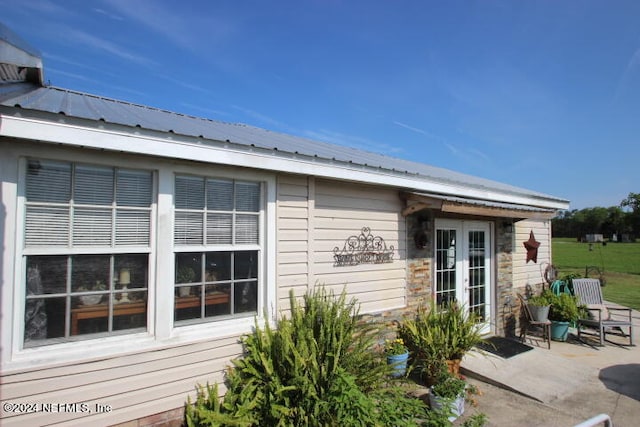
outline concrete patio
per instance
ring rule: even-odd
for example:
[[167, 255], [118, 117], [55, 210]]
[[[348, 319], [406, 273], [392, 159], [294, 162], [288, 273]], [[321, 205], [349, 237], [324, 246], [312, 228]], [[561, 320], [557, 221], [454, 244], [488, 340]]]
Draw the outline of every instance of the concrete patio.
[[[477, 408], [468, 407], [464, 417], [455, 424], [460, 424], [463, 419], [477, 412], [487, 414], [489, 426], [573, 426], [602, 413], [609, 415], [616, 427], [640, 425], [640, 346], [627, 347], [618, 344], [628, 343], [628, 338], [607, 335], [608, 343], [603, 347], [598, 347], [594, 341], [579, 342], [575, 330], [571, 330], [567, 342], [552, 341], [550, 351], [539, 337], [527, 338], [527, 344], [532, 345], [534, 349], [507, 359], [489, 354], [470, 354], [462, 361], [462, 371], [468, 376], [471, 383], [477, 385], [482, 391]], [[634, 310], [634, 344], [640, 344], [640, 313]]]

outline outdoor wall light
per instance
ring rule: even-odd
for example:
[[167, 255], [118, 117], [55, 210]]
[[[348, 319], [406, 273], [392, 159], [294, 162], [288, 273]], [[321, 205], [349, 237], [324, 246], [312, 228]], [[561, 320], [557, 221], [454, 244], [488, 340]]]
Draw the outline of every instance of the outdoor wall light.
[[417, 249], [424, 249], [428, 246], [429, 242], [429, 235], [428, 231], [429, 227], [429, 219], [424, 219], [419, 222], [419, 226], [418, 230], [414, 234], [414, 242]]
[[513, 222], [507, 221], [506, 220], [503, 224], [504, 231], [507, 233], [512, 233], [513, 231]]

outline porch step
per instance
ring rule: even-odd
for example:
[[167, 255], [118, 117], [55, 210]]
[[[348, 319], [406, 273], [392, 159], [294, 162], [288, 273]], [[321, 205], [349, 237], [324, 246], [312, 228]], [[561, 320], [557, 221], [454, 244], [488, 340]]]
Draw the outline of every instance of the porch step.
[[570, 395], [580, 388], [586, 386], [590, 379], [598, 377], [598, 369], [554, 354], [548, 350], [541, 348], [534, 348], [533, 350], [522, 353], [507, 359], [486, 352], [472, 351], [465, 356], [461, 364], [461, 372], [468, 376], [520, 394], [543, 403], [549, 403]]

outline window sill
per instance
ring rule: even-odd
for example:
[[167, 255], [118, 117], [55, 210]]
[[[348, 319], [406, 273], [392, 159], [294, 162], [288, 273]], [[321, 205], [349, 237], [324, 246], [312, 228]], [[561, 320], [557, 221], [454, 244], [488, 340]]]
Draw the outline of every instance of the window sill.
[[[99, 338], [27, 348], [16, 352], [11, 360], [3, 364], [1, 371], [3, 375], [12, 374], [33, 370], [88, 363], [106, 359], [113, 359], [130, 355], [167, 349], [174, 347], [215, 339], [235, 336], [239, 337], [251, 331], [255, 325], [255, 316], [248, 316], [244, 318], [235, 318], [222, 321], [202, 323], [175, 327], [169, 337], [163, 338], [157, 338], [146, 332], [142, 333]], [[264, 325], [264, 319], [257, 319], [260, 326]]]

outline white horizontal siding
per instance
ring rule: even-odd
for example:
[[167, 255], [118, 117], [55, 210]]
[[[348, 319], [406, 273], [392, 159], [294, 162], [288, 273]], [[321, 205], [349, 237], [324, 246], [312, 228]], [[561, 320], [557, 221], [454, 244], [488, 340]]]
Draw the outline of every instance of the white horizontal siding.
[[295, 294], [299, 295], [304, 293], [309, 282], [310, 274], [308, 263], [309, 239], [309, 232], [312, 207], [309, 202], [309, 187], [308, 180], [305, 176], [280, 175], [277, 181], [277, 211], [276, 215], [277, 243], [277, 297], [279, 310], [287, 310], [288, 304], [289, 291], [293, 289]]
[[[360, 304], [362, 312], [374, 312], [406, 305], [406, 271], [405, 222], [401, 215], [402, 204], [397, 192], [364, 185], [339, 183], [320, 179], [316, 183], [314, 221], [315, 228], [311, 234], [314, 250], [313, 266], [316, 282], [327, 286], [337, 292], [345, 289], [350, 297], [356, 298]], [[388, 248], [394, 247], [393, 262], [381, 264], [364, 264], [353, 266], [334, 266], [334, 249], [342, 250], [347, 238], [360, 235], [363, 227], [369, 227], [372, 235], [383, 238]]]
[[[543, 279], [544, 270], [551, 262], [551, 221], [545, 220], [523, 220], [515, 223], [515, 249], [513, 255], [513, 279], [515, 288], [523, 288], [528, 285], [532, 286], [543, 283]], [[538, 251], [537, 264], [532, 261], [526, 262], [527, 252], [523, 243], [529, 240], [532, 230], [536, 241], [541, 242]]]
[[196, 385], [223, 381], [223, 374], [231, 359], [242, 354], [238, 336], [211, 341], [83, 363], [78, 363], [46, 369], [28, 371], [2, 376], [2, 402], [21, 403], [87, 403], [92, 410], [96, 404], [111, 406], [112, 412], [103, 415], [89, 414], [78, 414], [73, 412], [45, 413], [41, 412], [21, 415], [5, 414], [1, 425], [46, 425], [62, 423], [61, 425], [106, 425], [138, 418], [145, 414], [151, 414], [181, 407], [189, 396], [194, 399]]
[[[279, 308], [284, 314], [288, 308], [289, 291], [293, 289], [295, 295], [302, 295], [308, 288], [317, 285], [325, 285], [337, 293], [345, 289], [350, 297], [354, 297], [360, 302], [362, 310], [369, 312], [404, 306], [406, 295], [406, 271], [405, 222], [401, 215], [402, 204], [397, 192], [372, 186], [326, 180], [321, 180], [300, 176], [281, 175], [278, 179], [278, 290]], [[383, 238], [388, 247], [394, 246], [394, 262], [386, 264], [365, 264], [354, 266], [334, 266], [334, 249], [342, 250], [346, 238], [361, 233], [363, 227], [369, 227], [373, 235]]]

